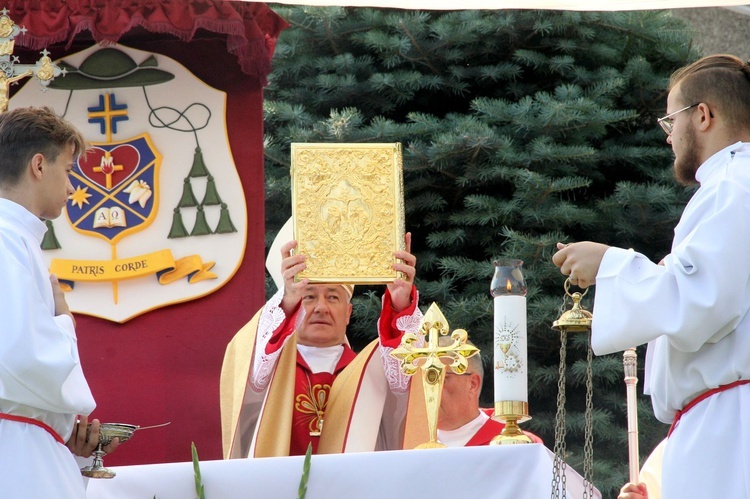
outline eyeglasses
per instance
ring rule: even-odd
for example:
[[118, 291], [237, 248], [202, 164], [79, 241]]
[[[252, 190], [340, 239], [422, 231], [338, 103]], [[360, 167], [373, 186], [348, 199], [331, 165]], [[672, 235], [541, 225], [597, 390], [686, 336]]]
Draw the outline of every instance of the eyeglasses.
[[673, 117], [678, 114], [682, 112], [698, 106], [701, 103], [695, 103], [695, 104], [685, 107], [658, 119], [657, 121], [664, 131], [669, 135], [671, 135], [673, 128]]

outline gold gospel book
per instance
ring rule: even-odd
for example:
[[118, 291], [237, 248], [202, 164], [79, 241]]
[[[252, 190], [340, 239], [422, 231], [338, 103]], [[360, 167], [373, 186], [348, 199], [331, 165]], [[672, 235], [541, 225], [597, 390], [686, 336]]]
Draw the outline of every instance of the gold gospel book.
[[292, 207], [293, 231], [298, 244], [296, 252], [307, 255], [306, 269], [297, 275], [299, 279], [306, 278], [315, 283], [374, 284], [390, 283], [400, 275], [392, 267], [395, 262], [394, 251], [404, 249], [404, 206], [402, 152], [400, 144], [292, 143], [291, 148]]

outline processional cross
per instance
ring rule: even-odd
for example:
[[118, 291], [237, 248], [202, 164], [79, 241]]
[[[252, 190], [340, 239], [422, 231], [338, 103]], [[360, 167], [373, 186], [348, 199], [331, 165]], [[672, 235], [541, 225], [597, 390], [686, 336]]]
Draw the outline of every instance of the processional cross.
[[6, 112], [8, 106], [10, 85], [28, 76], [33, 76], [39, 80], [44, 92], [52, 79], [60, 75], [64, 75], [67, 71], [58, 67], [49, 56], [49, 52], [45, 49], [41, 52], [42, 56], [35, 64], [19, 64], [20, 59], [13, 54], [16, 35], [27, 33], [26, 27], [20, 27], [9, 17], [7, 8], [3, 8], [0, 12], [0, 113]]
[[[437, 304], [433, 303], [424, 315], [418, 334], [410, 333], [404, 334], [400, 345], [389, 354], [400, 361], [401, 369], [406, 375], [412, 376], [421, 367], [430, 436], [430, 441], [420, 445], [416, 448], [440, 448], [445, 446], [437, 441], [437, 421], [446, 367], [457, 374], [464, 374], [468, 367], [468, 358], [478, 353], [480, 349], [467, 343], [467, 331], [457, 328], [449, 337], [454, 341], [447, 345], [440, 345], [440, 337], [449, 335], [449, 325]], [[423, 344], [426, 337], [428, 346], [418, 346]]]

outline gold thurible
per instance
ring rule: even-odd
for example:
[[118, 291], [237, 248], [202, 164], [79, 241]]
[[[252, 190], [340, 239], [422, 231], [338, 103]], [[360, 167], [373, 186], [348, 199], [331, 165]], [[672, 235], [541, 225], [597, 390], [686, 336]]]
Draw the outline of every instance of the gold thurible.
[[585, 296], [588, 290], [582, 293], [578, 292], [570, 293], [570, 282], [567, 278], [564, 285], [566, 295], [572, 299], [573, 305], [570, 310], [563, 312], [559, 318], [553, 322], [552, 328], [562, 332], [571, 332], [575, 333], [582, 332], [590, 333], [593, 316], [590, 312], [582, 308], [580, 304], [581, 299]]
[[[593, 317], [592, 313], [582, 308], [580, 301], [588, 291], [570, 293], [570, 280], [566, 279], [564, 286], [566, 297], [571, 299], [573, 304], [570, 309], [562, 313], [558, 319], [553, 322], [552, 329], [560, 332], [560, 358], [558, 382], [557, 410], [555, 425], [555, 434], [553, 474], [553, 484], [559, 484], [564, 472], [565, 457], [567, 453], [565, 439], [566, 433], [565, 410], [566, 359], [567, 353], [567, 333], [586, 333], [588, 338], [586, 378], [586, 401], [584, 417], [584, 458], [583, 462], [584, 472], [584, 497], [593, 497], [593, 426], [592, 422], [593, 404], [593, 387], [591, 335]], [[556, 490], [552, 493], [561, 491]]]

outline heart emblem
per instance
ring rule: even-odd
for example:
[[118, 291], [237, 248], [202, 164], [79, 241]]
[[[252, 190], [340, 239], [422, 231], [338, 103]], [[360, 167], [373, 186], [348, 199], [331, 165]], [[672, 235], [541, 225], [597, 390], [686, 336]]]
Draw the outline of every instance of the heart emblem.
[[138, 167], [140, 160], [140, 155], [137, 149], [129, 144], [121, 144], [110, 150], [95, 146], [87, 151], [86, 157], [80, 157], [78, 162], [81, 173], [90, 181], [107, 190], [111, 191], [131, 177]]

